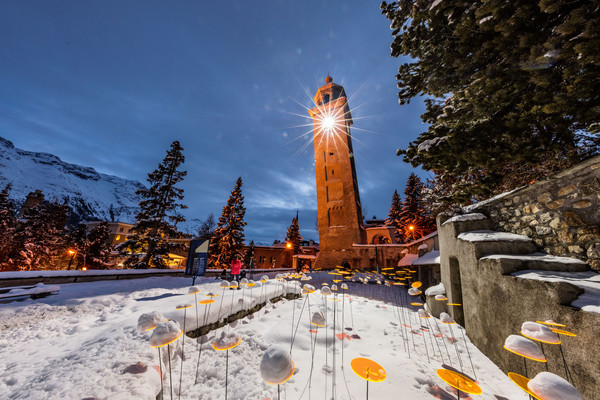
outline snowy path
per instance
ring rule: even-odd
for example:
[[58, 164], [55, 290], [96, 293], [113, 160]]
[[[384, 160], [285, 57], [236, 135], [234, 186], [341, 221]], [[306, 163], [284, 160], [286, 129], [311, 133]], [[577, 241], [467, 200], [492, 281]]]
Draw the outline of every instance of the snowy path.
[[[0, 399], [154, 399], [160, 388], [159, 375], [154, 367], [158, 365], [158, 352], [148, 344], [149, 332], [137, 333], [137, 319], [142, 313], [156, 311], [183, 324], [183, 310], [174, 310], [177, 305], [195, 300], [187, 294], [191, 279], [165, 277], [122, 281], [111, 281], [61, 285], [60, 294], [43, 299], [0, 305]], [[352, 372], [348, 363], [355, 357], [373, 358], [387, 370], [387, 380], [370, 384], [369, 393], [371, 399], [455, 399], [450, 388], [437, 377], [436, 370], [443, 362], [432, 336], [425, 336], [431, 362], [427, 361], [422, 332], [409, 338], [410, 354], [409, 359], [402, 337], [409, 329], [402, 329], [397, 307], [381, 302], [353, 296], [351, 316], [348, 298], [345, 302], [344, 326], [355, 328], [347, 334], [357, 333], [362, 339], [336, 340], [336, 399], [364, 399], [366, 383]], [[229, 352], [228, 399], [254, 399], [277, 398], [277, 389], [261, 380], [259, 365], [265, 350], [274, 343], [289, 349], [292, 330], [292, 309], [297, 322], [305, 297], [294, 301], [279, 302], [270, 310], [265, 309], [218, 331], [236, 331], [243, 341]], [[311, 339], [308, 304], [305, 305], [292, 352], [297, 372], [282, 388], [281, 399], [331, 399], [332, 375], [324, 372], [325, 359], [333, 366], [332, 336], [334, 303], [337, 307], [338, 334], [341, 330], [341, 302], [327, 300], [328, 334], [329, 353], [325, 352], [325, 328], [319, 328], [310, 393], [307, 386], [311, 362]], [[196, 340], [185, 336], [182, 399], [224, 399], [225, 353], [213, 350], [209, 342], [203, 345], [198, 385], [194, 385], [198, 357]], [[470, 397], [488, 400], [524, 400], [528, 398], [490, 361], [470, 344], [469, 348], [484, 394]], [[197, 281], [199, 301], [210, 291], [220, 295], [211, 306], [208, 321], [216, 321], [219, 305], [223, 298], [221, 315], [254, 305], [262, 291], [261, 287], [243, 291], [223, 291], [214, 280]], [[462, 338], [456, 325], [454, 331], [465, 372], [472, 373]], [[173, 394], [177, 398], [179, 385], [180, 357], [172, 360]], [[323, 297], [318, 292], [310, 295], [310, 312], [325, 310]], [[185, 328], [193, 329], [196, 317], [194, 308], [188, 308]], [[284, 286], [270, 280], [266, 286], [273, 297], [282, 291]], [[144, 363], [136, 373], [124, 373], [125, 369], [139, 362]], [[455, 348], [448, 347], [453, 365], [459, 367]], [[171, 398], [168, 373], [165, 382], [165, 399]], [[448, 363], [446, 350], [441, 346], [443, 360]], [[199, 309], [199, 319], [204, 316], [203, 304]], [[344, 364], [341, 360], [342, 342], [344, 346]], [[399, 309], [404, 317], [409, 315], [407, 310]], [[413, 325], [417, 324], [416, 316], [412, 315]]]

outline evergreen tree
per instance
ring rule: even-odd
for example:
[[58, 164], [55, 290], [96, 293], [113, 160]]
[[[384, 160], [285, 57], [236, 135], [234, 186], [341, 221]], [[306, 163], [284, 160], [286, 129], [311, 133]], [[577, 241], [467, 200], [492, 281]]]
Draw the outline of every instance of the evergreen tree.
[[530, 1], [526, 0], [473, 2], [428, 0], [401, 0], [390, 4], [382, 3], [382, 11], [391, 22], [394, 38], [391, 48], [393, 57], [408, 56], [413, 60], [400, 66], [397, 74], [400, 104], [407, 104], [413, 97], [425, 95], [426, 111], [421, 117], [430, 127], [405, 149], [399, 151], [405, 161], [432, 171], [443, 182], [453, 181], [446, 196], [448, 200], [467, 202], [527, 183], [599, 151], [600, 91], [600, 19], [596, 2], [587, 1], [558, 2], [549, 0]]
[[71, 232], [70, 239], [69, 248], [76, 252], [75, 264], [70, 267], [76, 269], [84, 266], [89, 267], [104, 269], [108, 268], [114, 264], [109, 263], [109, 258], [112, 247], [109, 242], [110, 236], [107, 221], [103, 221], [88, 232], [85, 224], [80, 224]]
[[207, 217], [202, 223], [198, 230], [198, 238], [204, 241], [210, 239], [216, 226], [215, 218], [213, 213], [210, 213]]
[[425, 211], [421, 192], [424, 186], [419, 177], [412, 173], [408, 178], [404, 193], [405, 195], [400, 214], [399, 225], [403, 232], [403, 235], [407, 241], [413, 241], [435, 231], [435, 222]]
[[44, 202], [37, 206], [26, 210], [23, 215], [23, 219], [15, 233], [15, 241], [18, 251], [19, 259], [15, 262], [19, 270], [32, 270], [55, 269], [60, 268], [66, 251], [67, 240], [65, 225], [68, 219], [68, 206], [64, 204]]
[[403, 242], [403, 232], [401, 228], [401, 219], [402, 203], [397, 191], [395, 189], [392, 199], [392, 201], [388, 217], [386, 221], [386, 225], [395, 226], [395, 232], [396, 240], [399, 244]]
[[[293, 218], [291, 224], [288, 229], [286, 239], [285, 239], [287, 252], [289, 261], [287, 267], [291, 267], [293, 262], [293, 255], [300, 254], [300, 242], [302, 241], [302, 237], [299, 230], [298, 211], [297, 212], [296, 217]], [[289, 244], [292, 247], [287, 247]]]
[[126, 267], [141, 268], [165, 268], [164, 258], [170, 253], [180, 248], [182, 246], [168, 242], [170, 238], [174, 238], [178, 236], [176, 225], [186, 219], [176, 211], [188, 207], [177, 202], [183, 199], [183, 189], [175, 186], [180, 183], [188, 172], [178, 170], [185, 160], [182, 153], [183, 149], [178, 141], [173, 141], [165, 157], [156, 170], [148, 175], [149, 188], [140, 189], [135, 193], [141, 196], [143, 200], [139, 203], [141, 210], [136, 216], [136, 222], [132, 230], [134, 235], [120, 246], [121, 251], [129, 255], [125, 263]]
[[287, 231], [287, 235], [285, 240], [286, 244], [290, 242], [292, 246], [291, 248], [292, 254], [297, 255], [300, 251], [300, 243], [303, 239], [300, 233], [299, 228], [298, 211], [295, 218], [293, 218], [290, 226]]
[[13, 269], [14, 263], [16, 256], [16, 250], [14, 238], [14, 235], [17, 228], [17, 221], [14, 203], [9, 196], [11, 188], [11, 184], [7, 184], [4, 189], [0, 192], [0, 271]]
[[243, 219], [245, 214], [244, 202], [244, 198], [242, 194], [242, 179], [239, 177], [231, 194], [226, 205], [224, 207], [212, 237], [209, 249], [209, 265], [211, 268], [224, 269], [229, 268], [232, 260], [236, 254], [240, 254], [244, 244], [244, 228], [246, 224]]

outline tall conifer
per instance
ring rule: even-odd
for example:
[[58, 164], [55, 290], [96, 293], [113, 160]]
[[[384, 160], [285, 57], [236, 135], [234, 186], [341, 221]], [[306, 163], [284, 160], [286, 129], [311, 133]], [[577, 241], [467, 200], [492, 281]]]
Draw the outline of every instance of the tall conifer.
[[386, 225], [395, 226], [395, 233], [397, 243], [402, 243], [404, 235], [401, 226], [401, 221], [402, 203], [397, 191], [395, 189], [392, 199], [392, 201], [389, 213], [385, 223]]
[[229, 268], [232, 260], [237, 254], [241, 254], [244, 244], [244, 228], [246, 224], [243, 219], [245, 214], [244, 197], [242, 194], [242, 178], [239, 177], [231, 194], [226, 205], [224, 207], [212, 237], [209, 249], [209, 267], [213, 268], [224, 269]]
[[165, 259], [169, 253], [181, 247], [168, 241], [172, 238], [176, 238], [179, 234], [176, 227], [177, 223], [184, 222], [185, 218], [177, 211], [188, 207], [178, 202], [183, 199], [183, 189], [175, 186], [180, 183], [188, 172], [178, 170], [185, 160], [182, 153], [183, 149], [178, 141], [174, 141], [162, 162], [158, 165], [157, 169], [148, 175], [149, 188], [139, 190], [135, 192], [144, 199], [139, 203], [141, 210], [136, 216], [136, 222], [132, 230], [134, 234], [132, 238], [120, 246], [121, 250], [130, 256], [125, 262], [126, 266], [136, 268], [165, 268]]
[[427, 214], [423, 204], [422, 191], [424, 186], [419, 177], [412, 173], [408, 178], [404, 193], [405, 195], [400, 214], [399, 225], [403, 232], [406, 241], [412, 241], [420, 238], [434, 231], [435, 229], [435, 223], [431, 217]]

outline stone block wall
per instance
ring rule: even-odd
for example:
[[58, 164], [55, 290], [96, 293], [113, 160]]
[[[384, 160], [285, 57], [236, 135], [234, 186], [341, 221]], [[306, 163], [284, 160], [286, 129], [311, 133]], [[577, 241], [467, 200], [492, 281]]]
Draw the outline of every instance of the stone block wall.
[[482, 213], [491, 219], [493, 228], [500, 231], [510, 232], [531, 237], [537, 247], [552, 255], [573, 257], [586, 261], [595, 271], [600, 271], [600, 155], [575, 166], [543, 181], [538, 181], [526, 187], [475, 206], [471, 206], [470, 210]]

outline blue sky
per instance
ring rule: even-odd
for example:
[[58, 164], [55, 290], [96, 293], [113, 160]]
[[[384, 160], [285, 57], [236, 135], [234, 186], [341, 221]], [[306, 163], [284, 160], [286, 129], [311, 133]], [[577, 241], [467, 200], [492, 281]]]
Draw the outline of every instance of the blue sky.
[[[173, 140], [179, 140], [184, 148], [188, 174], [183, 184], [187, 217], [203, 219], [212, 211], [217, 219], [239, 175], [243, 177], [246, 208], [246, 238], [266, 243], [283, 238], [298, 208], [302, 235], [317, 240], [315, 180], [312, 147], [302, 135], [309, 130], [306, 108], [310, 108], [313, 95], [328, 73], [347, 90], [354, 119], [352, 132], [360, 195], [368, 216], [386, 217], [394, 189], [402, 191], [412, 168], [395, 155], [397, 147], [404, 147], [426, 128], [418, 117], [425, 108], [419, 100], [405, 107], [398, 105], [395, 75], [401, 60], [389, 57], [392, 38], [388, 20], [379, 11], [379, 1], [176, 1], [34, 1], [4, 0], [0, 23], [0, 134], [22, 149], [53, 153], [68, 162], [90, 166], [101, 172], [145, 182]], [[424, 171], [413, 171], [425, 178]]]

